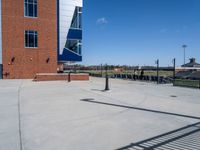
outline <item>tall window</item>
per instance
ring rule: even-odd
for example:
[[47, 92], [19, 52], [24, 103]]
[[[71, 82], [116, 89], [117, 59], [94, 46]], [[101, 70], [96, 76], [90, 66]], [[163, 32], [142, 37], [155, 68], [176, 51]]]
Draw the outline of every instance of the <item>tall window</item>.
[[25, 16], [28, 17], [37, 17], [37, 0], [24, 0], [24, 6]]
[[80, 29], [82, 28], [82, 7], [76, 7], [72, 21], [71, 26], [71, 28], [75, 28]]
[[25, 47], [28, 48], [37, 48], [38, 46], [38, 35], [37, 31], [30, 30], [26, 30], [28, 31], [25, 31]]

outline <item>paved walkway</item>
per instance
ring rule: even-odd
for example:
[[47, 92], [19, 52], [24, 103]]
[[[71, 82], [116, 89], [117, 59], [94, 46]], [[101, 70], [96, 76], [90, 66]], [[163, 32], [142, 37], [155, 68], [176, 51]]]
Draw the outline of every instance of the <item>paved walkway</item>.
[[[96, 78], [91, 78], [91, 81], [77, 82], [79, 81], [69, 83], [61, 81], [53, 82], [33, 82], [29, 80], [0, 80], [0, 150], [93, 150], [134, 149], [156, 148], [159, 149], [171, 149], [179, 147], [179, 149], [200, 149], [199, 131], [200, 113], [200, 90], [176, 87], [169, 85], [159, 85], [148, 83], [119, 80], [110, 80], [110, 86], [111, 90], [107, 92], [102, 91], [104, 88], [104, 79]], [[183, 142], [179, 141], [186, 141], [185, 148]]]

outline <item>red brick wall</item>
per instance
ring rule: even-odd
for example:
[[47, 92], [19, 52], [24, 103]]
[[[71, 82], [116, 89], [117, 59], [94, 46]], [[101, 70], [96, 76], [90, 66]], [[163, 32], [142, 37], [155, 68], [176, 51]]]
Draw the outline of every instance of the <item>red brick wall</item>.
[[[67, 80], [68, 82], [68, 74], [37, 74], [34, 80], [35, 81], [50, 81], [63, 80]], [[72, 81], [85, 81], [89, 80], [89, 74], [70, 74], [70, 77]]]
[[[57, 73], [57, 0], [38, 0], [38, 18], [28, 18], [24, 17], [24, 0], [2, 0], [2, 30], [3, 62], [3, 68], [4, 78], [16, 79], [17, 78], [34, 78], [36, 73]], [[36, 30], [38, 33], [38, 48], [24, 48], [24, 30]], [[15, 57], [15, 60], [12, 64], [11, 61], [12, 57]], [[49, 56], [50, 60], [48, 64], [46, 61]], [[9, 74], [7, 76], [4, 74]]]

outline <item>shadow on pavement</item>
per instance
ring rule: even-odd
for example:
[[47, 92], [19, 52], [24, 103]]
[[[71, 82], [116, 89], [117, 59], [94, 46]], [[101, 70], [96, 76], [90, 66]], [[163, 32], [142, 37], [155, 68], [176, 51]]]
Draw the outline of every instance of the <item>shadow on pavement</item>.
[[93, 91], [105, 92], [105, 90], [95, 89], [90, 89]]
[[[192, 124], [160, 135], [135, 143], [132, 143], [126, 146], [116, 149], [117, 150], [166, 150], [200, 150], [200, 122], [194, 124]], [[92, 98], [87, 98], [89, 99], [82, 99], [80, 100], [85, 102], [92, 103], [93, 103], [111, 106], [115, 107], [119, 107], [149, 112], [176, 116], [189, 118], [196, 119], [200, 120], [200, 117], [185, 115], [168, 112], [164, 112], [160, 111], [147, 109], [123, 105], [108, 103], [96, 101]]]
[[196, 119], [200, 120], [200, 117], [187, 115], [180, 114], [168, 112], [166, 112], [155, 110], [148, 109], [136, 107], [124, 105], [121, 105], [112, 103], [108, 103], [104, 102], [96, 101], [94, 99], [90, 98], [86, 99], [82, 99], [80, 100], [85, 102], [92, 103], [93, 103], [105, 105], [116, 107], [126, 108], [131, 109], [137, 110], [150, 112], [155, 113], [170, 115], [175, 116], [183, 117], [187, 118]]
[[136, 143], [132, 143], [129, 145], [125, 146], [121, 148], [115, 149], [118, 150], [161, 150], [200, 150], [200, 122], [194, 124], [186, 126], [176, 130], [160, 135], [156, 136], [152, 138], [141, 141]]

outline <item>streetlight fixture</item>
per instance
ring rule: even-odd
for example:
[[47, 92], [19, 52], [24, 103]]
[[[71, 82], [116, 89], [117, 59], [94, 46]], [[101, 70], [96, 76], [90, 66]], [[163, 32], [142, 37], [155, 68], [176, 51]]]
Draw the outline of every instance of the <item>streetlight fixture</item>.
[[185, 65], [185, 56], [186, 58], [185, 54], [186, 56], [185, 52], [186, 53], [185, 51], [187, 47], [187, 45], [182, 45], [184, 52], [184, 67]]

